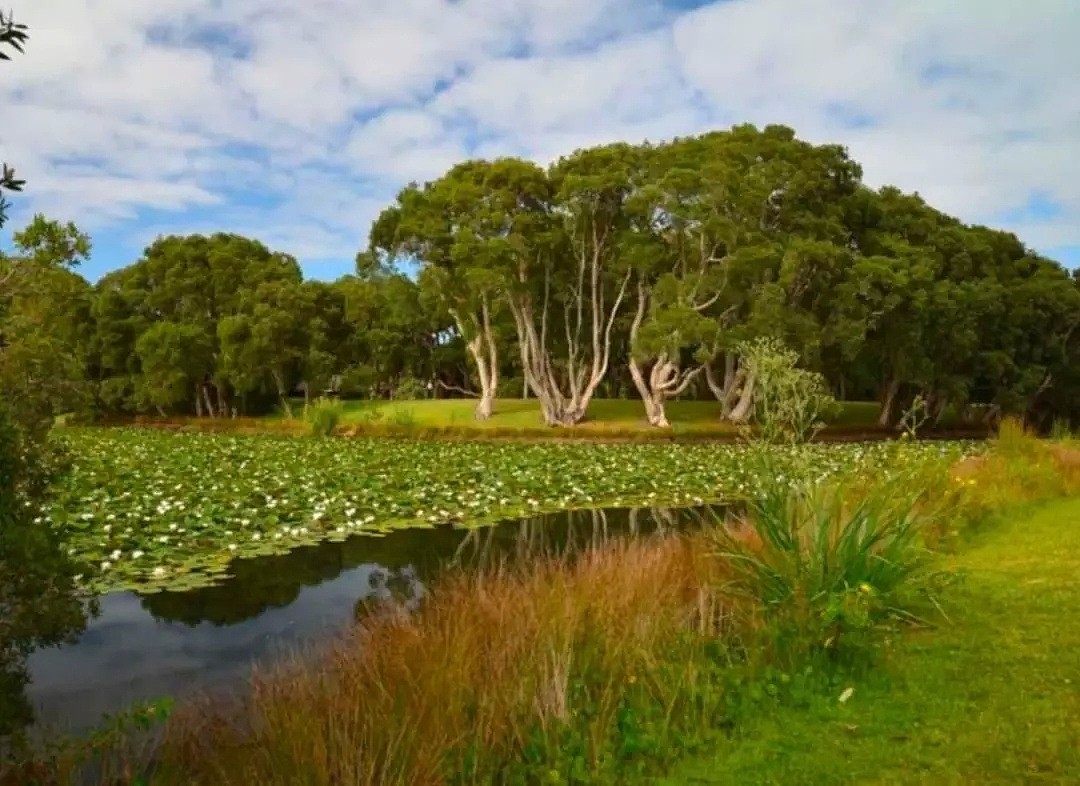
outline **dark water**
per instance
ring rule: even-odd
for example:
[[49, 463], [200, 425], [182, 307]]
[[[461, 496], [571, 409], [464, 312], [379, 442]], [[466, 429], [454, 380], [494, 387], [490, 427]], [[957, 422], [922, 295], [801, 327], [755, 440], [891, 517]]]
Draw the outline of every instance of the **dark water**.
[[382, 537], [355, 536], [345, 541], [298, 549], [286, 555], [236, 561], [231, 579], [218, 586], [184, 592], [141, 596], [130, 592], [101, 597], [99, 611], [74, 643], [32, 652], [27, 661], [29, 680], [25, 690], [40, 730], [81, 731], [98, 724], [103, 714], [116, 712], [133, 703], [241, 682], [252, 664], [330, 636], [354, 618], [357, 602], [377, 598], [420, 599], [432, 577], [446, 566], [474, 567], [493, 560], [534, 558], [543, 553], [566, 553], [610, 538], [697, 527], [723, 513], [721, 508], [707, 508], [574, 511], [470, 530], [447, 527], [401, 530]]

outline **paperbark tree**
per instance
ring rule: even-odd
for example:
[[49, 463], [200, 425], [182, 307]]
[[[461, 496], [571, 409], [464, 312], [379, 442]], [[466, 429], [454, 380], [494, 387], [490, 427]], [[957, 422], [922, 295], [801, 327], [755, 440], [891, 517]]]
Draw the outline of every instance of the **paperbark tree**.
[[526, 383], [539, 402], [545, 423], [552, 426], [570, 426], [584, 419], [590, 402], [611, 366], [613, 327], [627, 296], [633, 272], [620, 254], [620, 240], [628, 225], [625, 201], [639, 184], [640, 150], [624, 143], [580, 151], [559, 161], [550, 169], [551, 209], [534, 217], [528, 235], [533, 239], [532, 254], [519, 254], [517, 271], [509, 291], [509, 303], [521, 347], [521, 359]]

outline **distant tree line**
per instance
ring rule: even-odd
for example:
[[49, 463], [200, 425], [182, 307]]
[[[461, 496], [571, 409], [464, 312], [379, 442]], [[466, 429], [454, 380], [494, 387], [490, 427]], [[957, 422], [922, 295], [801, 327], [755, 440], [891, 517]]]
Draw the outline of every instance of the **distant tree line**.
[[81, 392], [81, 408], [97, 414], [180, 413], [215, 417], [293, 408], [293, 400], [334, 391], [355, 396], [475, 395], [479, 419], [491, 415], [496, 396], [534, 396], [551, 426], [580, 422], [594, 397], [639, 397], [650, 423], [666, 426], [665, 402], [673, 397], [717, 399], [725, 419], [746, 420], [757, 380], [739, 349], [754, 337], [773, 337], [796, 353], [803, 368], [821, 373], [837, 398], [880, 401], [880, 424], [890, 426], [917, 397], [937, 419], [948, 409], [992, 419], [1009, 412], [1040, 422], [1080, 416], [1080, 279], [1005, 232], [963, 223], [894, 188], [870, 189], [861, 183], [861, 168], [840, 145], [809, 145], [784, 126], [740, 127], [660, 144], [614, 144], [577, 151], [545, 169], [525, 160], [467, 161], [426, 185], [409, 184], [377, 219], [353, 274], [332, 282], [304, 281], [297, 261], [254, 240], [228, 234], [159, 238], [138, 261], [90, 285], [70, 268], [89, 251], [89, 240], [76, 229], [38, 217], [17, 239], [6, 273], [31, 264], [42, 273], [10, 302], [4, 340], [51, 343], [56, 349], [40, 369], [4, 362], [17, 385]]

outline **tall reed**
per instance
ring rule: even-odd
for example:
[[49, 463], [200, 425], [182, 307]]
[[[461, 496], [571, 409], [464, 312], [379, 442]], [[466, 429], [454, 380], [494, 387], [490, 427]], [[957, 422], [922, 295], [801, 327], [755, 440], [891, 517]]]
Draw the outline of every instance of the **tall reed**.
[[596, 547], [572, 560], [551, 559], [529, 568], [500, 567], [473, 575], [447, 575], [420, 609], [411, 615], [390, 607], [366, 617], [327, 654], [313, 661], [303, 659], [254, 675], [248, 693], [234, 703], [211, 702], [179, 713], [168, 723], [159, 777], [162, 783], [221, 784], [395, 784], [577, 782], [589, 771], [628, 772], [657, 765], [683, 741], [717, 729], [723, 709], [723, 661], [717, 657], [728, 611], [717, 591], [716, 565], [690, 537], [671, 536]]

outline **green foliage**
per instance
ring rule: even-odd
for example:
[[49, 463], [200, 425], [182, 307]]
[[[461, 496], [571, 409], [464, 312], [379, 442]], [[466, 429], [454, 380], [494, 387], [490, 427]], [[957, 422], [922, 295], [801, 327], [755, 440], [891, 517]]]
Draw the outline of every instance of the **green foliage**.
[[341, 418], [343, 410], [341, 402], [335, 399], [320, 398], [311, 405], [306, 412], [305, 416], [312, 434], [323, 437], [331, 436], [335, 431]]
[[416, 400], [428, 398], [429, 394], [426, 385], [423, 381], [412, 376], [405, 376], [398, 380], [394, 389], [393, 398], [397, 400]]
[[[1080, 582], [1080, 499], [1065, 499], [1037, 509], [1014, 510], [948, 560], [963, 577], [940, 599], [949, 619], [904, 636], [883, 641], [881, 667], [849, 675], [795, 703], [773, 703], [744, 718], [736, 734], [689, 758], [657, 784], [663, 786], [745, 783], [821, 784], [902, 783], [1075, 783], [1080, 777], [1080, 700], [1074, 686], [1080, 668]], [[838, 700], [849, 687], [853, 689], [846, 702]]]
[[[398, 381], [412, 377], [482, 394], [476, 415], [484, 420], [503, 379], [526, 380], [539, 402], [540, 424], [575, 427], [593, 420], [595, 396], [639, 393], [652, 426], [668, 426], [667, 401], [714, 396], [731, 425], [744, 423], [745, 407], [736, 407], [747, 370], [738, 366], [738, 347], [763, 336], [774, 336], [798, 356], [803, 373], [783, 376], [801, 393], [784, 399], [812, 404], [776, 417], [778, 440], [804, 439], [815, 431], [823, 390], [809, 375], [817, 372], [840, 399], [879, 401], [878, 425], [911, 431], [910, 412], [928, 429], [962, 418], [992, 423], [1013, 414], [1047, 432], [1056, 417], [1080, 422], [1080, 281], [1006, 232], [969, 226], [894, 188], [867, 189], [859, 165], [838, 145], [811, 145], [784, 126], [740, 126], [660, 144], [611, 144], [575, 151], [546, 169], [513, 158], [459, 163], [431, 183], [408, 185], [376, 221], [353, 274], [332, 283], [303, 281], [297, 261], [252, 239], [224, 233], [159, 238], [130, 266], [110, 273], [92, 287], [69, 269], [89, 252], [89, 240], [74, 228], [37, 217], [0, 266], [1, 297], [12, 320], [2, 328], [5, 350], [23, 385], [48, 384], [66, 408], [108, 415], [145, 413], [223, 416], [272, 412], [301, 390], [307, 399], [338, 389], [380, 400], [399, 396]], [[414, 279], [394, 269], [399, 259], [420, 267]], [[18, 44], [18, 26], [0, 25]]]
[[[16, 23], [12, 14], [8, 13], [5, 17], [4, 12], [0, 11], [0, 60], [7, 61], [11, 60], [11, 55], [3, 49], [8, 47], [19, 53], [24, 52], [23, 48], [29, 37], [26, 25]], [[8, 205], [2, 191], [16, 192], [21, 191], [26, 182], [18, 179], [14, 170], [5, 163], [0, 166], [0, 228], [6, 222]]]
[[820, 374], [797, 367], [798, 355], [777, 339], [761, 338], [738, 345], [737, 350], [741, 357], [748, 378], [753, 384], [753, 417], [758, 436], [766, 442], [796, 444], [808, 441], [824, 427], [826, 418], [836, 413], [837, 405]]
[[796, 482], [789, 485], [782, 474], [775, 483], [765, 483], [761, 493], [751, 499], [743, 529], [717, 528], [715, 536], [721, 555], [732, 562], [731, 590], [761, 605], [766, 642], [750, 641], [747, 646], [769, 645], [772, 661], [792, 668], [817, 651], [835, 653], [885, 620], [907, 615], [903, 599], [910, 594], [912, 578], [925, 559], [915, 504], [918, 492], [903, 494], [899, 483], [886, 484], [852, 501], [842, 488], [825, 488]]
[[40, 424], [16, 422], [5, 404], [0, 403], [0, 613], [0, 751], [9, 745], [20, 746], [20, 731], [33, 719], [33, 711], [22, 691], [28, 680], [24, 659], [34, 649], [65, 642], [84, 628], [87, 610], [84, 597], [80, 594], [75, 576], [81, 567], [68, 555], [58, 533], [49, 528], [43, 508], [47, 505], [49, 487], [65, 469], [65, 454], [41, 442]]
[[[84, 581], [94, 589], [188, 587], [215, 582], [227, 570], [232, 558], [277, 553], [330, 537], [447, 522], [478, 525], [545, 512], [597, 506], [681, 505], [747, 495], [757, 478], [743, 446], [696, 444], [537, 444], [368, 439], [306, 440], [276, 436], [236, 436], [114, 428], [110, 429], [65, 429], [61, 434], [76, 459], [71, 472], [56, 489], [56, 499], [46, 520], [70, 533], [70, 544], [90, 566]], [[857, 473], [882, 474], [895, 457], [889, 444], [836, 446], [817, 443], [799, 448], [801, 459], [823, 479]], [[901, 445], [902, 455], [958, 455], [964, 446], [937, 443]], [[219, 481], [222, 467], [244, 467], [225, 485]]]

